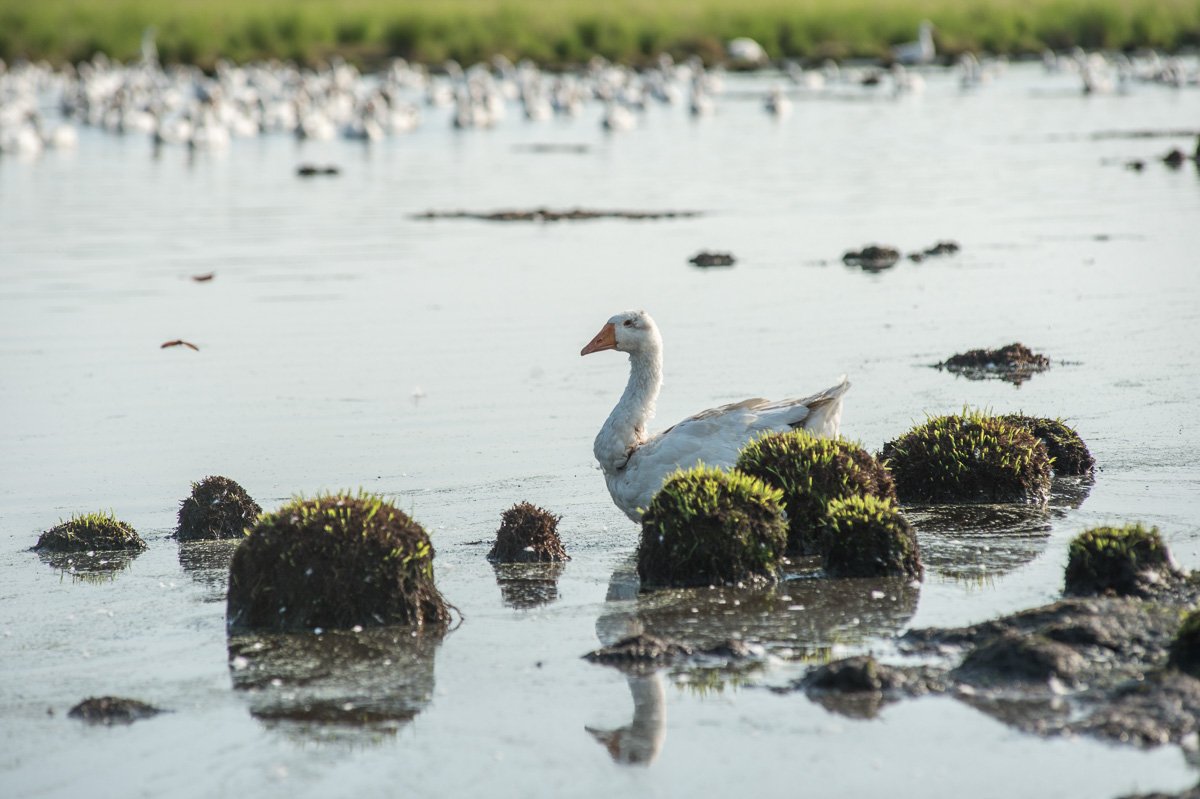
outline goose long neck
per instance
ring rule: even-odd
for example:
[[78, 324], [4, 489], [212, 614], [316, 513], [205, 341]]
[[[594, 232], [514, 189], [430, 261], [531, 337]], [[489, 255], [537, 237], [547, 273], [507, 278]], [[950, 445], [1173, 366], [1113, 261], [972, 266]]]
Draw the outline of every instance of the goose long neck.
[[656, 401], [662, 385], [662, 365], [661, 352], [657, 350], [630, 354], [630, 374], [626, 387], [618, 404], [614, 410], [613, 416], [620, 414], [635, 428], [639, 428], [644, 432], [645, 424], [654, 416]]
[[607, 420], [595, 442], [595, 456], [607, 472], [615, 471], [623, 467], [631, 450], [643, 443], [647, 439], [646, 425], [654, 415], [656, 401], [662, 385], [662, 358], [660, 348], [630, 353], [630, 375], [623, 394]]

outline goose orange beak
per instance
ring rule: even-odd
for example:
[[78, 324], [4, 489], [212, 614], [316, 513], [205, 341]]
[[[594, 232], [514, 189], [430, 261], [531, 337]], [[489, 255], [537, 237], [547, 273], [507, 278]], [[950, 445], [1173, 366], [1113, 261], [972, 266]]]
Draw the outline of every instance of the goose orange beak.
[[600, 351], [616, 348], [616, 339], [615, 328], [613, 324], [607, 323], [600, 331], [581, 351], [581, 356]]

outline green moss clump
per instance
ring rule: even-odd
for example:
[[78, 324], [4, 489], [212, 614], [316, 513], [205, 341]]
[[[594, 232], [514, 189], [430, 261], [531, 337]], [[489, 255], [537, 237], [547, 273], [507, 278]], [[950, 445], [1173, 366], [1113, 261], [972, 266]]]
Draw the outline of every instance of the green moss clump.
[[179, 540], [240, 538], [263, 510], [237, 482], [222, 476], [208, 476], [198, 483], [192, 483], [192, 494], [182, 501], [179, 509], [176, 536]]
[[999, 417], [1008, 423], [1017, 425], [1027, 430], [1044, 444], [1052, 461], [1052, 467], [1055, 474], [1076, 476], [1092, 474], [1095, 462], [1088, 448], [1076, 431], [1061, 420], [1026, 416], [1021, 414], [1010, 414]]
[[497, 533], [497, 538], [488, 556], [489, 560], [500, 563], [565, 561], [569, 559], [557, 531], [557, 523], [562, 518], [527, 502], [522, 502], [502, 513], [502, 523]]
[[1171, 645], [1169, 653], [1169, 665], [1200, 679], [1200, 610], [1194, 610], [1186, 615], [1174, 640]]
[[1024, 428], [978, 411], [965, 411], [961, 414], [935, 417], [884, 446], [881, 457], [894, 478], [897, 496], [904, 502], [1043, 502], [1050, 487], [1050, 461], [1045, 445]]
[[702, 465], [670, 476], [643, 513], [641, 540], [638, 551], [638, 571], [643, 586], [703, 586], [775, 579], [779, 561], [787, 546], [787, 528], [781, 503], [783, 493], [757, 479], [735, 471], [728, 472]]
[[330, 629], [394, 624], [444, 629], [451, 617], [448, 605], [434, 584], [432, 543], [422, 526], [382, 498], [361, 492], [357, 495], [341, 494], [296, 499], [275, 512], [262, 515], [240, 543], [231, 561], [227, 602], [227, 622], [230, 630], [302, 631], [320, 627]]
[[830, 501], [823, 525], [823, 568], [830, 577], [864, 577], [903, 576], [919, 579], [923, 573], [918, 542], [912, 529], [892, 500], [868, 496], [854, 496]]
[[781, 490], [788, 519], [788, 552], [808, 555], [819, 553], [821, 544], [821, 528], [829, 501], [854, 496], [873, 496], [882, 499], [895, 499], [895, 489], [889, 472], [860, 446], [844, 440], [818, 437], [805, 430], [769, 435], [751, 442], [740, 455], [735, 468]]
[[1108, 594], [1142, 596], [1150, 589], [1174, 577], [1177, 573], [1168, 550], [1157, 528], [1153, 527], [1148, 530], [1139, 523], [1122, 527], [1100, 527], [1089, 529], [1075, 538], [1069, 545], [1067, 566], [1065, 572], [1065, 594], [1080, 596]]
[[130, 525], [117, 519], [110, 513], [90, 513], [77, 515], [43, 533], [32, 549], [48, 552], [128, 551], [140, 551], [146, 549], [146, 543]]

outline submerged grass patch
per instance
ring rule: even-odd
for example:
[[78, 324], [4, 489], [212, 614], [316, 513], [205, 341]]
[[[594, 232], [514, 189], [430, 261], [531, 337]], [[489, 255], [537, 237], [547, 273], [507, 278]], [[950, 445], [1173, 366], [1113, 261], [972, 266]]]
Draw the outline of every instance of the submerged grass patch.
[[1021, 414], [1010, 414], [999, 417], [1006, 422], [1018, 425], [1029, 431], [1045, 445], [1052, 460], [1052, 467], [1055, 474], [1062, 475], [1089, 475], [1093, 472], [1095, 461], [1088, 448], [1076, 431], [1061, 420], [1038, 417], [1032, 417]]
[[735, 468], [781, 490], [788, 519], [788, 546], [790, 553], [815, 554], [820, 551], [822, 526], [828, 504], [833, 500], [856, 496], [872, 496], [884, 499], [896, 499], [892, 479], [886, 469], [861, 447], [845, 440], [819, 437], [805, 431], [800, 430], [765, 436], [746, 445], [739, 458]]
[[433, 582], [433, 547], [423, 527], [382, 498], [362, 492], [295, 499], [275, 512], [262, 515], [238, 547], [230, 566], [227, 619], [230, 630], [294, 631], [394, 624], [444, 629], [450, 620], [450, 608]]
[[119, 520], [109, 511], [76, 515], [45, 532], [40, 536], [33, 549], [44, 552], [139, 551], [146, 549], [146, 543], [129, 524]]
[[122, 60], [138, 58], [142, 29], [156, 25], [159, 52], [164, 61], [213, 64], [220, 56], [238, 61], [277, 58], [313, 63], [336, 53], [365, 63], [395, 55], [432, 64], [448, 58], [474, 62], [498, 54], [550, 64], [582, 63], [594, 54], [630, 63], [648, 62], [660, 52], [722, 60], [726, 41], [743, 35], [755, 38], [772, 58], [813, 58], [888, 55], [890, 45], [913, 39], [920, 20], [932, 19], [939, 52], [985, 51], [1026, 54], [1044, 49], [1156, 47], [1170, 49], [1200, 43], [1200, 7], [1192, 0], [978, 0], [967, 5], [951, 0], [849, 0], [842, 2], [763, 0], [665, 0], [651, 5], [635, 0], [445, 0], [435, 3], [401, 0], [264, 0], [253, 3], [214, 0], [204, 3], [167, 0], [0, 0], [0, 57], [80, 61], [100, 50]]
[[823, 525], [823, 568], [830, 577], [868, 577], [901, 576], [919, 579], [923, 573], [918, 542], [914, 532], [892, 500], [869, 496], [853, 496], [830, 501]]
[[544, 509], [527, 502], [522, 502], [503, 512], [501, 526], [497, 532], [496, 540], [488, 555], [489, 560], [502, 563], [563, 561], [569, 559], [557, 531], [557, 525], [561, 518]]
[[738, 472], [699, 466], [670, 476], [643, 514], [641, 541], [638, 550], [638, 572], [644, 586], [705, 586], [775, 579], [778, 565], [787, 545], [787, 528], [781, 503], [783, 493], [758, 479]]
[[176, 538], [183, 540], [240, 538], [263, 510], [249, 495], [242, 486], [232, 479], [221, 476], [210, 476], [192, 485], [192, 493], [182, 501], [178, 512]]
[[1050, 487], [1050, 461], [1045, 445], [1024, 428], [980, 411], [965, 410], [962, 414], [934, 417], [884, 446], [881, 457], [894, 478], [897, 496], [903, 502], [1042, 502]]
[[1176, 570], [1168, 550], [1156, 526], [1146, 529], [1142, 524], [1132, 524], [1121, 527], [1102, 526], [1090, 529], [1076, 537], [1069, 545], [1067, 566], [1065, 572], [1065, 594], [1079, 596], [1109, 594], [1137, 596], [1175, 576]]

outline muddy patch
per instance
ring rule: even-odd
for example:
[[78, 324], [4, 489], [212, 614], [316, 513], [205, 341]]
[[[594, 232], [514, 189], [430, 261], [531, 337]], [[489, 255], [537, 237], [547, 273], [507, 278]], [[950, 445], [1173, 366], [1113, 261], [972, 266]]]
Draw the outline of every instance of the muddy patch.
[[933, 692], [940, 693], [947, 690], [948, 684], [944, 674], [931, 667], [898, 667], [879, 663], [873, 656], [865, 655], [838, 660], [815, 668], [789, 688], [780, 691], [803, 690], [810, 699], [828, 710], [850, 718], [867, 719], [876, 717], [884, 706], [905, 697], [915, 697]]
[[120, 724], [130, 724], [138, 720], [150, 718], [166, 711], [138, 700], [109, 696], [89, 698], [72, 707], [68, 713], [69, 717], [79, 719], [89, 724], [110, 726]]
[[671, 210], [661, 211], [639, 210], [606, 210], [575, 208], [559, 210], [542, 207], [528, 210], [500, 210], [489, 212], [481, 212], [461, 210], [445, 211], [436, 211], [432, 210], [413, 215], [412, 219], [421, 220], [464, 219], [494, 222], [539, 222], [584, 221], [603, 219], [617, 219], [638, 221], [693, 218], [701, 216], [703, 212], [688, 210]]
[[817, 696], [826, 706], [853, 715], [877, 711], [882, 704], [925, 693], [947, 693], [1021, 731], [1045, 736], [1081, 734], [1145, 747], [1166, 744], [1194, 745], [1200, 717], [1200, 681], [1170, 666], [1169, 653], [1185, 610], [1200, 599], [1200, 580], [1194, 575], [1161, 586], [1152, 598], [1108, 597], [1071, 598], [968, 627], [912, 630], [898, 640], [901, 653], [955, 665], [885, 666], [863, 657], [839, 661], [815, 670], [791, 687]]

